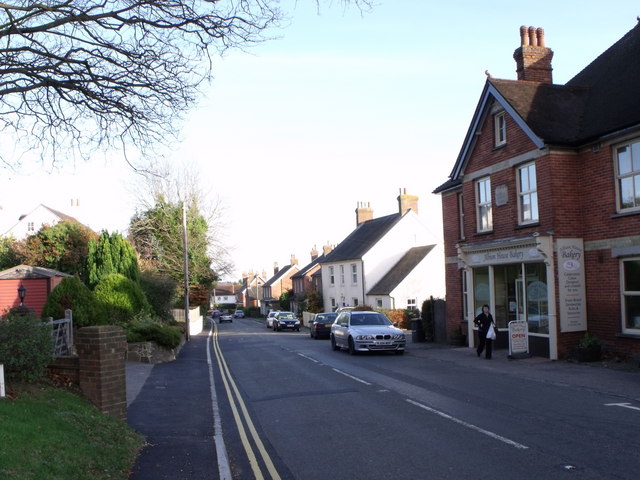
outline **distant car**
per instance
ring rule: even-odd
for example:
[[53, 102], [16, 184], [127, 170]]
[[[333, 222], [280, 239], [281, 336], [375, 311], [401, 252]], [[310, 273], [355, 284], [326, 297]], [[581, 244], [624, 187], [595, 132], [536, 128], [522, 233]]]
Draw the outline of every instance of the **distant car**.
[[242, 310], [236, 310], [234, 314], [234, 317], [237, 318], [244, 318], [245, 316], [244, 311]]
[[221, 312], [219, 310], [215, 309], [214, 311], [213, 309], [212, 316], [214, 318], [218, 318], [220, 316]]
[[342, 307], [338, 307], [334, 312], [338, 314], [341, 313], [345, 311], [350, 311], [354, 309], [356, 307], [348, 306], [344, 306]]
[[228, 322], [232, 322], [233, 320], [233, 315], [227, 312], [222, 314], [221, 314], [219, 319], [219, 323]]
[[300, 321], [298, 320], [293, 312], [282, 312], [277, 312], [273, 319], [273, 331], [279, 331], [285, 329], [290, 329], [296, 331], [300, 331]]
[[349, 353], [353, 355], [359, 352], [386, 351], [394, 351], [398, 354], [403, 354], [405, 350], [406, 340], [404, 331], [398, 328], [382, 313], [371, 311], [346, 311], [339, 314], [331, 328], [331, 346], [333, 350], [348, 349]]
[[331, 331], [331, 326], [338, 315], [337, 313], [329, 312], [325, 312], [316, 314], [312, 323], [309, 328], [311, 337], [316, 339], [321, 338], [329, 338]]
[[273, 328], [273, 320], [278, 311], [270, 311], [266, 319], [266, 324], [267, 328]]

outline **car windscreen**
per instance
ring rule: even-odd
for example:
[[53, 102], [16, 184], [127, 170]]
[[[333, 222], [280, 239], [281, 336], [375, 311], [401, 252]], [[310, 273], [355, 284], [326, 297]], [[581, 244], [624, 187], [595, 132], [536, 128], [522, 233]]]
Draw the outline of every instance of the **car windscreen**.
[[391, 323], [384, 315], [380, 314], [373, 314], [375, 315], [367, 314], [351, 314], [350, 324], [354, 326], [365, 325], [390, 325]]
[[337, 317], [336, 313], [331, 315], [319, 315], [317, 316], [315, 321], [319, 323], [332, 323], [335, 319]]
[[282, 314], [282, 313], [278, 315], [279, 320], [280, 319], [293, 319], [294, 317], [292, 313], [290, 313]]

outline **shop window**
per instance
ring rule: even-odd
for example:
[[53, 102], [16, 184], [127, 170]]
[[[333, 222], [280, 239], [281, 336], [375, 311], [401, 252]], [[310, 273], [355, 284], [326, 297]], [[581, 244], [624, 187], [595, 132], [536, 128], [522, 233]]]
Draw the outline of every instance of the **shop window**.
[[490, 177], [486, 177], [477, 182], [477, 219], [478, 223], [477, 228], [479, 232], [491, 231], [493, 227], [492, 224], [492, 212], [491, 189]]
[[640, 140], [621, 146], [616, 149], [616, 164], [618, 183], [618, 207], [620, 211], [636, 209], [640, 209]]
[[623, 333], [640, 334], [640, 258], [623, 260], [621, 269], [622, 273], [622, 305]]
[[527, 165], [523, 166], [518, 169], [518, 193], [519, 223], [523, 224], [536, 222], [539, 220], [538, 209], [538, 200], [535, 163], [532, 163]]

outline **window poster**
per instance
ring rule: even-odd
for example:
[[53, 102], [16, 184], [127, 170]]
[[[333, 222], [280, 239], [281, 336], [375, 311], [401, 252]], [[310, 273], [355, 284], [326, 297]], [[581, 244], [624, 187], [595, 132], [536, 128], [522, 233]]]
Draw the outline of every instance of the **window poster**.
[[586, 312], [586, 303], [584, 257], [584, 247], [582, 238], [557, 239], [558, 286], [560, 305], [560, 328], [561, 332], [583, 331], [587, 329]]

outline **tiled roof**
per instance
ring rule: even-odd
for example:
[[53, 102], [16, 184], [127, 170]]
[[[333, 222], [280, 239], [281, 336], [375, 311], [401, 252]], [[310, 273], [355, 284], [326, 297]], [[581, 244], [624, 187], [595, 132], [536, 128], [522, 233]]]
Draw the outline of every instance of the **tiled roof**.
[[355, 230], [348, 236], [327, 255], [321, 263], [330, 263], [362, 258], [366, 252], [378, 242], [402, 217], [399, 213], [389, 215], [366, 221], [357, 226]]
[[389, 295], [407, 276], [427, 255], [436, 245], [428, 245], [424, 246], [411, 248], [387, 273], [378, 283], [367, 292], [367, 295]]
[[303, 278], [320, 263], [324, 259], [324, 255], [320, 255], [322, 256], [317, 257], [311, 262], [301, 269], [291, 277], [292, 279], [299, 278]]
[[278, 280], [284, 276], [288, 271], [294, 267], [293, 265], [288, 265], [279, 269], [277, 273], [273, 276], [262, 286], [267, 287], [268, 287], [272, 285]]
[[20, 265], [1, 271], [0, 272], [0, 279], [25, 279], [46, 278], [50, 278], [58, 276], [63, 277], [72, 277], [72, 275], [52, 269], [41, 267], [37, 267], [26, 265]]
[[536, 134], [550, 144], [580, 145], [617, 131], [640, 124], [640, 96], [637, 92], [640, 81], [640, 22], [634, 28], [581, 71], [565, 85], [553, 85], [529, 82], [493, 79], [489, 80], [504, 97], [516, 110]]

